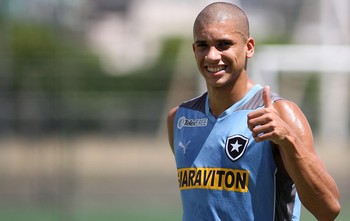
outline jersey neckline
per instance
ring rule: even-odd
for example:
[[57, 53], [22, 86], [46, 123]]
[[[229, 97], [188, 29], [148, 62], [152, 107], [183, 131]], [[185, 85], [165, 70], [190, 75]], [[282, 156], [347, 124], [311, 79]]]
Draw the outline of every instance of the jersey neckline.
[[215, 122], [224, 118], [232, 113], [241, 106], [251, 99], [258, 91], [262, 89], [262, 86], [258, 84], [255, 84], [246, 94], [242, 99], [235, 103], [227, 109], [217, 118], [211, 113], [209, 106], [209, 95], [207, 92], [205, 103], [205, 113], [211, 121]]

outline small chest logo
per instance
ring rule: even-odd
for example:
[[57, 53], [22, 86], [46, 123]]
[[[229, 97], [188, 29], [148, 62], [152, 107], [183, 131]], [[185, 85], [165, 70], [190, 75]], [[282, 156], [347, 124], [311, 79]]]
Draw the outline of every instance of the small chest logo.
[[179, 118], [177, 124], [178, 129], [182, 129], [184, 127], [203, 127], [207, 126], [208, 119], [207, 118], [193, 119], [187, 119], [187, 118], [183, 116]]
[[226, 141], [225, 150], [228, 157], [233, 161], [235, 161], [239, 159], [244, 153], [249, 142], [249, 139], [241, 135], [234, 135], [226, 139]]

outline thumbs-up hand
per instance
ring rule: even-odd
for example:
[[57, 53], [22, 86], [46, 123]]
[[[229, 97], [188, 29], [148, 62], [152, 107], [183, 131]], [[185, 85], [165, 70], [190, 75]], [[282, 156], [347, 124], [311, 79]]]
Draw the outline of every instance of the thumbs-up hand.
[[252, 131], [252, 135], [256, 142], [260, 142], [265, 140], [269, 140], [277, 144], [279, 144], [288, 133], [289, 131], [289, 127], [280, 117], [278, 112], [275, 108], [271, 101], [270, 92], [270, 87], [266, 85], [263, 89], [263, 93], [262, 96], [264, 104], [264, 108], [254, 111], [248, 114], [247, 119], [248, 128]]
[[263, 89], [263, 95], [262, 95], [264, 103], [264, 107], [266, 108], [270, 108], [272, 107], [273, 109], [273, 106], [271, 102], [270, 92], [270, 88], [269, 86], [265, 86]]

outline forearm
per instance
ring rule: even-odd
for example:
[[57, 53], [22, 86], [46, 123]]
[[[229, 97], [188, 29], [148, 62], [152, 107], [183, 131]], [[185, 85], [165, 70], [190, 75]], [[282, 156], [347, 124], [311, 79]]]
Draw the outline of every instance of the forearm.
[[336, 185], [333, 179], [326, 170], [323, 164], [316, 154], [310, 151], [310, 149], [305, 147], [306, 144], [302, 143], [299, 138], [290, 136], [283, 142], [283, 146], [279, 145], [281, 156], [287, 171], [295, 184], [300, 198], [304, 206], [319, 220], [334, 220], [340, 209], [339, 200], [339, 193]]

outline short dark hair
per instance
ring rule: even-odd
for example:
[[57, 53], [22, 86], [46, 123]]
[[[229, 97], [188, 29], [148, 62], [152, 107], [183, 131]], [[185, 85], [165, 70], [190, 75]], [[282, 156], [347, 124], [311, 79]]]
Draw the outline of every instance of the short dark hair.
[[207, 6], [200, 12], [195, 20], [193, 28], [193, 32], [195, 32], [195, 28], [202, 22], [207, 23], [218, 22], [229, 19], [233, 19], [237, 22], [239, 31], [243, 34], [244, 38], [248, 39], [250, 36], [249, 26], [249, 22], [247, 17], [244, 11], [239, 7], [233, 4], [225, 2], [217, 2], [210, 4]]

